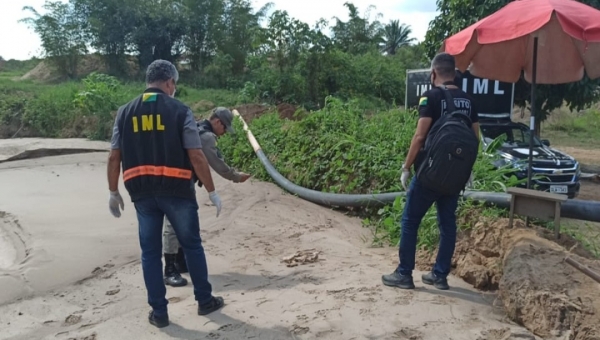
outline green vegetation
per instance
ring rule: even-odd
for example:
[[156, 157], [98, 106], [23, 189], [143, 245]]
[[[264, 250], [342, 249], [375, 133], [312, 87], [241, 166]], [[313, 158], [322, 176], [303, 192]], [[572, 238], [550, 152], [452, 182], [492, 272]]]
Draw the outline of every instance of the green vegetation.
[[[58, 138], [80, 137], [103, 140], [110, 138], [111, 132], [110, 128], [117, 108], [139, 94], [145, 88], [142, 82], [120, 82], [115, 78], [101, 73], [93, 73], [81, 81], [70, 81], [50, 86], [30, 81], [14, 81], [6, 77], [0, 77], [0, 138], [9, 138], [16, 134], [20, 137], [35, 136]], [[178, 98], [195, 109], [197, 114], [213, 108], [215, 104], [229, 106], [236, 104], [238, 95], [230, 90], [198, 89], [185, 86], [180, 86], [177, 93]]]
[[597, 148], [600, 144], [600, 111], [596, 108], [579, 113], [566, 112], [562, 110], [555, 112], [546, 123], [542, 132], [543, 138], [551, 140], [553, 144], [564, 146], [579, 146], [590, 149]]
[[[47, 63], [61, 79], [78, 79], [87, 75], [90, 64], [122, 79], [142, 81], [145, 68], [152, 61], [159, 58], [179, 63], [183, 82], [196, 88], [211, 88], [244, 91], [246, 101], [285, 102], [304, 106], [309, 109], [322, 108], [325, 96], [332, 95], [342, 98], [364, 97], [371, 101], [389, 105], [403, 103], [405, 70], [422, 66], [423, 53], [419, 45], [414, 45], [410, 27], [393, 20], [385, 24], [361, 15], [352, 3], [344, 4], [350, 16], [348, 22], [337, 19], [331, 27], [323, 19], [313, 27], [289, 16], [287, 12], [276, 10], [267, 17], [267, 11], [273, 7], [269, 4], [257, 11], [253, 9], [249, 0], [177, 0], [140, 2], [133, 0], [106, 1], [84, 0], [71, 0], [65, 3], [48, 1], [43, 7], [49, 12], [41, 16], [34, 8], [26, 7], [31, 16], [22, 20], [40, 36]], [[96, 51], [97, 62], [92, 63], [88, 60], [89, 46]]]

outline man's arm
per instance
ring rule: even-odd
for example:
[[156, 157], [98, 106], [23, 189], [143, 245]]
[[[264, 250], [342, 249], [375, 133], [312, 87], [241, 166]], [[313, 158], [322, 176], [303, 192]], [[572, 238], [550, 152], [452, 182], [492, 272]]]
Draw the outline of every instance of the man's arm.
[[183, 146], [187, 151], [191, 163], [195, 173], [209, 193], [213, 192], [215, 188], [208, 164], [205, 156], [201, 149], [202, 145], [198, 129], [191, 110], [188, 108], [183, 130]]
[[474, 132], [476, 136], [478, 141], [480, 141], [480, 134], [479, 113], [479, 108], [477, 104], [474, 99], [470, 96], [468, 96], [469, 99], [471, 103], [471, 109], [470, 116], [472, 124], [472, 129]]
[[476, 136], [478, 141], [480, 141], [480, 127], [478, 122], [474, 122], [473, 124], [472, 122], [472, 128]]
[[113, 127], [113, 133], [111, 139], [111, 149], [109, 153], [107, 165], [107, 173], [109, 189], [112, 193], [118, 190], [118, 183], [120, 175], [121, 168], [120, 137], [120, 133], [118, 125], [121, 112], [121, 109], [117, 113]]
[[421, 117], [418, 121], [417, 128], [413, 136], [407, 157], [404, 165], [404, 169], [410, 170], [410, 168], [413, 164], [420, 150], [423, 146], [425, 141], [432, 122], [432, 118], [428, 117]]
[[121, 154], [119, 149], [111, 149], [108, 158], [107, 171], [108, 183], [110, 192], [114, 192], [118, 190], [118, 183], [120, 175], [121, 169]]
[[216, 147], [216, 143], [214, 135], [210, 133], [206, 133], [201, 136], [202, 146], [202, 150], [209, 164], [218, 174], [224, 178], [237, 183], [241, 182], [241, 174], [227, 164], [221, 156], [219, 151]]
[[425, 91], [419, 101], [419, 118], [414, 136], [413, 136], [409, 150], [404, 165], [404, 169], [409, 170], [414, 163], [419, 152], [423, 146], [432, 123], [433, 111], [433, 100], [436, 100], [431, 95], [431, 91]]

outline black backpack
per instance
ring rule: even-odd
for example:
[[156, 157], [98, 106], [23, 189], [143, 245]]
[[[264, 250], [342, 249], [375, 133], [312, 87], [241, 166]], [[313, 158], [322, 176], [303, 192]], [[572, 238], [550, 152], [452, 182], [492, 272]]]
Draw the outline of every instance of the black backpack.
[[468, 115], [456, 110], [453, 99], [446, 87], [439, 89], [445, 94], [447, 113], [439, 118], [431, 128], [427, 136], [416, 171], [416, 177], [420, 184], [436, 192], [446, 195], [456, 195], [465, 189], [478, 154], [479, 141], [472, 129], [472, 121]]

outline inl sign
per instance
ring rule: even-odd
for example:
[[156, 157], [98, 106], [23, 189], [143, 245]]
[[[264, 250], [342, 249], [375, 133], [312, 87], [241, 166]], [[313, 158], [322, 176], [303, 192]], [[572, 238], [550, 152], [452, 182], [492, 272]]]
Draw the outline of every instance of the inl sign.
[[[472, 80], [474, 81], [473, 88], [473, 94], [488, 94], [488, 90], [489, 80], [487, 79], [476, 79], [478, 78]], [[494, 95], [503, 95], [504, 91], [499, 88], [501, 82], [497, 81], [494, 81]], [[462, 86], [464, 92], [468, 92], [467, 89], [468, 83], [468, 79], [463, 79]]]

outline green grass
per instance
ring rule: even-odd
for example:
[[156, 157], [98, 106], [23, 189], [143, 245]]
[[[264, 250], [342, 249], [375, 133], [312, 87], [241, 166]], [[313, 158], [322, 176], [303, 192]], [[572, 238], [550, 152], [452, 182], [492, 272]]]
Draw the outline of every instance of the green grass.
[[[111, 131], [107, 127], [118, 106], [124, 104], [138, 95], [144, 90], [145, 86], [142, 82], [121, 83], [110, 77], [91, 75], [88, 79], [88, 83], [72, 81], [55, 84], [44, 84], [29, 80], [15, 80], [23, 71], [0, 72], [0, 138], [12, 136], [24, 126], [27, 130], [27, 136], [48, 137], [84, 137], [96, 139], [108, 139]], [[237, 93], [225, 90], [197, 89], [183, 85], [178, 85], [177, 98], [191, 107], [198, 116], [215, 106], [234, 106], [237, 102]], [[87, 105], [76, 103], [77, 94], [84, 90], [89, 91], [90, 87], [103, 97]], [[99, 84], [104, 82], [114, 83], [114, 89], [110, 90], [102, 88]], [[202, 105], [196, 104], [202, 101]]]
[[600, 258], [600, 223], [572, 220], [566, 220], [561, 223], [561, 232], [571, 236], [581, 244], [584, 249], [588, 250], [591, 254], [597, 258]]
[[578, 147], [593, 149], [600, 147], [600, 111], [597, 107], [577, 113], [569, 112], [565, 110], [559, 110], [551, 115], [547, 121], [542, 124], [542, 138], [550, 140], [552, 144], [556, 145]]

